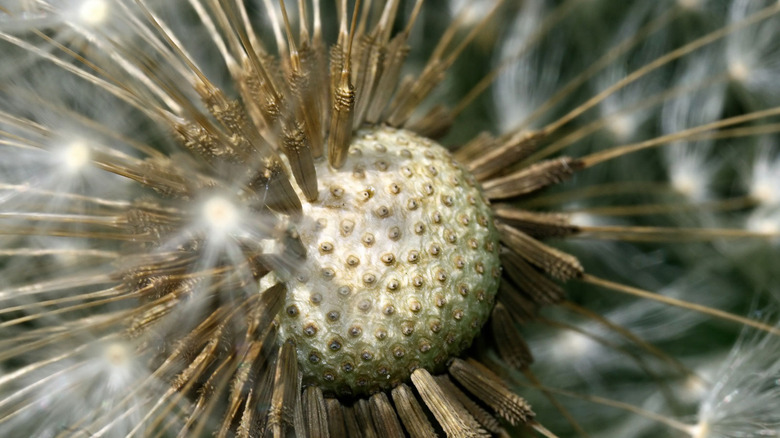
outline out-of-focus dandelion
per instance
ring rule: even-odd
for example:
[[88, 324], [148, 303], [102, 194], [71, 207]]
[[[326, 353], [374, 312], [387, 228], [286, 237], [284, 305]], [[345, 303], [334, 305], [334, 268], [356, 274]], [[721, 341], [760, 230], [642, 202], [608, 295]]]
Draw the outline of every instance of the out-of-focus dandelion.
[[[777, 2], [738, 1], [726, 12], [715, 2], [614, 2], [594, 0], [451, 3], [445, 13], [419, 1], [409, 2], [295, 2], [96, 0], [56, 1], [0, 2], [0, 243], [0, 433], [9, 436], [356, 436], [613, 435], [675, 433], [697, 437], [737, 432], [747, 436], [776, 433], [777, 391], [752, 378], [764, 364], [776, 374], [777, 325], [741, 316], [751, 284], [731, 285], [739, 271], [711, 243], [774, 241], [780, 233], [762, 220], [777, 208], [775, 147], [755, 148], [755, 138], [776, 135], [780, 105], [770, 77], [776, 66]], [[735, 349], [732, 370], [710, 382], [694, 370], [702, 336], [718, 348], [742, 325], [764, 333], [755, 350]], [[742, 194], [724, 150], [736, 144], [756, 163]], [[492, 88], [500, 134], [493, 134], [479, 109], [489, 104]], [[485, 75], [460, 97], [452, 92], [476, 69]], [[469, 139], [445, 137], [449, 131], [481, 133]], [[449, 19], [435, 39], [428, 33], [445, 15]], [[762, 400], [758, 406], [738, 392], [743, 388]], [[683, 421], [699, 405], [698, 425]], [[495, 66], [465, 65], [468, 55]], [[409, 55], [422, 67], [410, 72]]]
[[780, 435], [780, 414], [777, 409], [777, 402], [780, 397], [780, 359], [777, 353], [780, 349], [778, 337], [747, 331], [737, 343], [712, 379], [706, 394], [702, 398], [697, 415], [697, 423], [689, 429], [693, 438], [749, 437], [771, 437]]

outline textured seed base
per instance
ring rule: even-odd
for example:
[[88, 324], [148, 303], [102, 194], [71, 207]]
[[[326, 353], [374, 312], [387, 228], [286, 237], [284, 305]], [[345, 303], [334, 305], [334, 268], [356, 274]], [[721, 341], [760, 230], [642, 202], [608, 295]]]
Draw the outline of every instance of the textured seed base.
[[290, 280], [287, 300], [280, 318], [280, 340], [294, 338], [305, 383], [318, 384], [325, 392], [341, 396], [366, 394], [389, 388], [407, 379], [417, 366], [436, 371], [448, 359], [470, 345], [490, 314], [500, 276], [498, 233], [494, 227], [491, 210], [472, 177], [443, 148], [408, 131], [378, 128], [357, 133], [345, 166], [336, 172], [323, 161], [318, 164], [319, 198], [313, 203], [304, 202], [304, 220], [297, 227], [307, 251], [307, 259], [295, 279]]

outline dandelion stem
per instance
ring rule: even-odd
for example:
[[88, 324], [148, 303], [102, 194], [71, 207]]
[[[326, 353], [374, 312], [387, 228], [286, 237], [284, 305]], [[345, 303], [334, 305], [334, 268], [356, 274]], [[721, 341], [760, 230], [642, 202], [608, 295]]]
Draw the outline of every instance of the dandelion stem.
[[659, 386], [661, 392], [666, 402], [672, 406], [677, 404], [674, 396], [667, 382], [652, 369], [650, 368], [639, 354], [631, 351], [609, 340], [602, 336], [597, 335], [574, 325], [544, 318], [539, 318], [540, 322], [549, 326], [557, 328], [561, 330], [566, 330], [577, 333], [593, 341], [630, 358], [637, 366], [644, 373]]
[[[591, 154], [582, 158], [582, 162], [583, 168], [588, 168], [604, 162], [635, 152], [663, 145], [671, 144], [676, 141], [687, 139], [703, 139], [697, 136], [717, 129], [767, 117], [780, 115], [780, 107], [774, 107], [764, 110], [758, 111], [724, 119], [718, 121], [662, 136], [636, 143], [620, 146]], [[753, 135], [753, 131], [749, 131], [747, 135], [743, 129], [734, 133], [729, 134], [734, 136]], [[723, 131], [714, 135], [724, 135]], [[775, 125], [771, 125], [773, 130], [775, 129]]]
[[565, 135], [522, 161], [518, 166], [525, 166], [540, 160], [564, 149], [597, 132], [602, 129], [618, 117], [651, 108], [669, 99], [704, 89], [713, 85], [725, 82], [730, 79], [729, 74], [719, 74], [691, 85], [687, 84], [672, 88], [663, 92], [640, 101], [634, 105], [619, 110], [584, 125]]
[[582, 394], [574, 392], [542, 385], [531, 384], [515, 380], [516, 383], [522, 386], [549, 392], [568, 397], [583, 400], [590, 402], [623, 410], [663, 424], [673, 429], [687, 433], [691, 430], [689, 425], [654, 412], [646, 410], [628, 403], [623, 402], [593, 395]]
[[553, 107], [616, 59], [657, 31], [664, 26], [668, 24], [678, 17], [681, 9], [677, 8], [673, 8], [652, 21], [646, 25], [630, 38], [625, 40], [613, 49], [607, 52], [598, 60], [564, 86], [524, 120], [519, 125], [515, 130], [521, 130], [527, 128], [542, 115]]
[[695, 373], [674, 357], [667, 354], [657, 347], [642, 339], [626, 328], [614, 323], [601, 315], [565, 299], [560, 305], [587, 318], [592, 319], [612, 330], [621, 336], [643, 348], [656, 357], [661, 360], [668, 363], [684, 375], [692, 377], [701, 380]]
[[643, 181], [609, 182], [608, 183], [591, 185], [553, 194], [536, 196], [531, 199], [523, 200], [521, 204], [523, 208], [534, 208], [556, 206], [559, 204], [606, 196], [643, 194], [664, 195], [672, 193], [672, 189], [668, 183], [663, 183]]
[[589, 208], [582, 208], [565, 211], [568, 213], [584, 213], [593, 215], [610, 216], [628, 216], [651, 215], [666, 214], [691, 211], [691, 212], [706, 211], [730, 211], [739, 210], [755, 206], [757, 202], [752, 196], [740, 196], [732, 198], [698, 203], [675, 203], [667, 204], [661, 203], [624, 206], [593, 207]]
[[535, 421], [532, 421], [528, 423], [531, 428], [538, 432], [545, 437], [550, 438], [559, 438], [554, 434], [539, 423]]
[[694, 303], [692, 303], [625, 285], [596, 277], [589, 274], [584, 274], [578, 279], [583, 282], [618, 292], [643, 298], [655, 301], [672, 306], [694, 311], [720, 319], [735, 322], [755, 328], [780, 337], [780, 328], [775, 327], [767, 324], [717, 309]]
[[581, 233], [576, 237], [641, 242], [676, 242], [709, 241], [726, 238], [731, 239], [757, 238], [766, 239], [780, 237], [778, 233], [759, 232], [740, 229], [706, 228], [653, 227], [629, 226], [579, 226]]
[[768, 18], [780, 11], [780, 3], [765, 8], [747, 17], [743, 20], [712, 32], [662, 56], [640, 68], [593, 97], [558, 120], [548, 125], [544, 129], [548, 134], [554, 132], [586, 111], [595, 106], [614, 93], [653, 71], [700, 48], [712, 43], [738, 30]]
[[[552, 393], [542, 389], [541, 391], [545, 396], [561, 414], [582, 438], [590, 438], [587, 433], [568, 410], [558, 400]], [[528, 367], [522, 370], [525, 377], [533, 384], [541, 387], [542, 385], [536, 376]]]
[[551, 31], [550, 30], [564, 18], [580, 0], [567, 0], [566, 2], [558, 6], [550, 15], [546, 16], [539, 29], [534, 32], [522, 46], [515, 55], [505, 60], [497, 67], [490, 72], [475, 85], [457, 104], [451, 112], [451, 117], [455, 118], [464, 110], [500, 76], [500, 74], [523, 58], [535, 44]]

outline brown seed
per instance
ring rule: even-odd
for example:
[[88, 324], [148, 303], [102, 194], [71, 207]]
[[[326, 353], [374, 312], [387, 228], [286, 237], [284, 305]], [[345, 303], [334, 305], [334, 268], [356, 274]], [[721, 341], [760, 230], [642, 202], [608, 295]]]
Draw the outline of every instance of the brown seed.
[[444, 235], [444, 236], [448, 243], [453, 244], [457, 243], [457, 234], [455, 233], [451, 230], [445, 230]]
[[340, 229], [341, 233], [343, 236], [347, 236], [351, 234], [354, 228], [354, 222], [346, 219], [341, 221], [340, 225]]
[[371, 285], [375, 283], [376, 279], [376, 275], [372, 273], [365, 273], [362, 277], [363, 283], [367, 285]]
[[375, 211], [376, 216], [383, 218], [390, 216], [390, 210], [391, 209], [386, 206], [379, 206]]
[[392, 292], [393, 291], [397, 290], [400, 286], [400, 282], [399, 281], [395, 279], [391, 279], [388, 283], [387, 285], [387, 289]]
[[321, 274], [323, 278], [328, 280], [333, 278], [334, 276], [335, 278], [336, 271], [332, 268], [328, 267], [321, 269]]
[[387, 265], [388, 265], [392, 264], [395, 260], [395, 258], [394, 254], [390, 253], [386, 253], [381, 256], [381, 261]]
[[308, 323], [303, 327], [303, 331], [306, 336], [315, 336], [318, 330], [317, 326], [313, 323]]
[[374, 188], [369, 187], [359, 192], [358, 193], [358, 199], [365, 202], [366, 201], [370, 200], [373, 196], [374, 192]]

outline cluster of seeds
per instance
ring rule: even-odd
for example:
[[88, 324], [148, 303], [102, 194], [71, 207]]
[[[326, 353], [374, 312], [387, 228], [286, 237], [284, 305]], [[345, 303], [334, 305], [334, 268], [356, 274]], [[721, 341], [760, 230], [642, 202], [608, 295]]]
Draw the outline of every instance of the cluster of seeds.
[[438, 369], [446, 360], [469, 346], [489, 316], [500, 278], [498, 233], [494, 227], [491, 210], [474, 179], [441, 146], [410, 132], [388, 128], [377, 128], [357, 133], [344, 166], [336, 171], [323, 161], [316, 166], [321, 189], [317, 200], [303, 205], [304, 216], [297, 229], [307, 250], [307, 259], [288, 284], [289, 290], [281, 317], [280, 340], [294, 339], [305, 383], [318, 384], [325, 392], [343, 396], [365, 394], [385, 389], [407, 380], [414, 368]]

